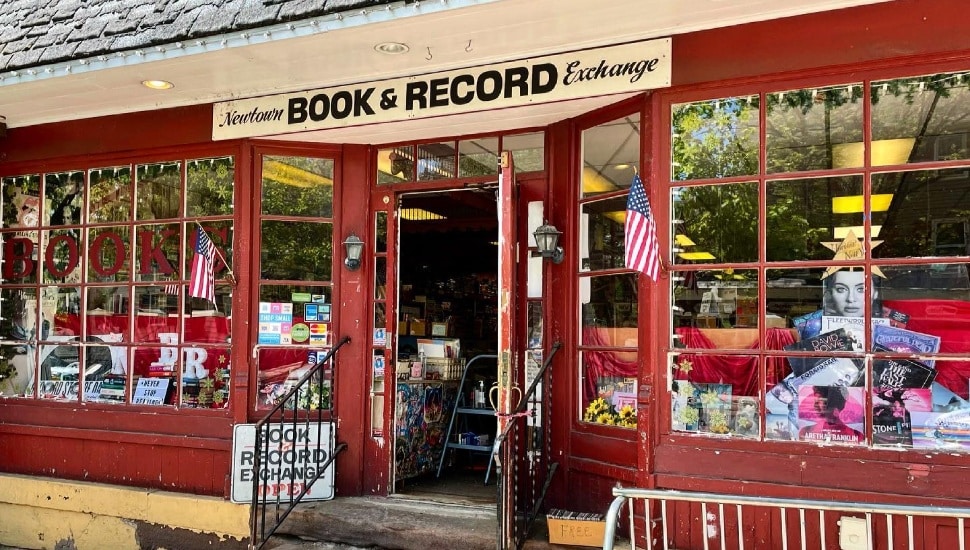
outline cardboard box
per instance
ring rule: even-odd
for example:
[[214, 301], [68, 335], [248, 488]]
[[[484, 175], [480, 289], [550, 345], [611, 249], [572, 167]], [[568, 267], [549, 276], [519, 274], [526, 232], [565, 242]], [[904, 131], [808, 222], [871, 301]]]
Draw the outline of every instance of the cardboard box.
[[547, 522], [549, 534], [549, 543], [555, 544], [585, 546], [601, 548], [603, 545], [606, 521], [567, 519], [547, 517]]
[[413, 336], [427, 336], [427, 323], [423, 320], [411, 320], [409, 324], [409, 334]]

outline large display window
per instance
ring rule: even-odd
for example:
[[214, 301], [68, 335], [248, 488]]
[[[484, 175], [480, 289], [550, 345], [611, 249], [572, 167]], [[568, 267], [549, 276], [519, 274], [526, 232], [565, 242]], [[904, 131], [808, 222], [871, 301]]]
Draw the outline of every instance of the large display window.
[[970, 259], [970, 166], [966, 141], [970, 128], [970, 92], [964, 72], [893, 79], [862, 80], [815, 88], [752, 91], [749, 95], [670, 104], [671, 322], [669, 365], [670, 431], [724, 437], [861, 447], [970, 450], [970, 277], [967, 266]]
[[231, 298], [231, 270], [235, 165], [232, 156], [106, 166], [2, 178], [2, 283], [0, 293], [0, 396], [50, 401], [191, 408], [227, 408], [229, 403]]

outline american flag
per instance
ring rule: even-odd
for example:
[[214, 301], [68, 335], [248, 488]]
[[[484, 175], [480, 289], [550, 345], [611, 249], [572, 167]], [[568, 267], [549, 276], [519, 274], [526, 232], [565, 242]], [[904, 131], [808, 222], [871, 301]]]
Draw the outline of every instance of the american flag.
[[636, 174], [631, 185], [627, 203], [625, 227], [625, 266], [648, 275], [652, 280], [656, 281], [660, 270], [660, 259], [656, 225], [643, 184], [638, 174]]
[[213, 243], [201, 226], [197, 230], [195, 250], [189, 286], [189, 295], [215, 303], [214, 288], [214, 257], [215, 249]]
[[172, 295], [178, 295], [180, 284], [166, 284], [164, 287], [164, 293]]

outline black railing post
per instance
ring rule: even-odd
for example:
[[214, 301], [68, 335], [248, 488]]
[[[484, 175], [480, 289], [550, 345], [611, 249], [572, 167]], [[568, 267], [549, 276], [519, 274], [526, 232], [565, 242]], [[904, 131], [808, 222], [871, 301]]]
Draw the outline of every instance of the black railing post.
[[[337, 455], [347, 447], [345, 443], [331, 445], [335, 439], [334, 399], [336, 379], [336, 354], [339, 349], [350, 342], [350, 338], [345, 336], [321, 359], [316, 362], [256, 425], [254, 442], [253, 481], [251, 512], [251, 532], [250, 549], [259, 550], [276, 531], [290, 513], [306, 495], [312, 486], [334, 462]], [[273, 429], [279, 431], [275, 443], [275, 451], [280, 467], [278, 479], [270, 479], [269, 470]], [[334, 422], [325, 448], [334, 450], [329, 454], [323, 453], [322, 424], [326, 418]], [[312, 460], [303, 461], [307, 466], [312, 462], [314, 470], [312, 475], [298, 467], [297, 457], [302, 455]], [[316, 441], [312, 448], [309, 443], [310, 425], [314, 419], [317, 425]], [[272, 525], [266, 520], [269, 507], [273, 507]], [[304, 453], [298, 452], [300, 438], [306, 441]], [[284, 479], [283, 472], [288, 472]]]

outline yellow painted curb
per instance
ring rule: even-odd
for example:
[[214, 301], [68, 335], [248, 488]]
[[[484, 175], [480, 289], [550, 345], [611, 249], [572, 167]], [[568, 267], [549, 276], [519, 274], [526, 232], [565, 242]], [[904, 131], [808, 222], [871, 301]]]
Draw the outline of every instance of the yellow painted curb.
[[93, 483], [7, 474], [0, 474], [0, 508], [3, 512], [4, 527], [0, 527], [0, 543], [24, 544], [16, 541], [8, 541], [4, 538], [11, 535], [11, 525], [20, 524], [36, 542], [40, 525], [35, 523], [54, 512], [62, 512], [67, 522], [61, 525], [50, 525], [51, 534], [39, 534], [41, 538], [58, 537], [69, 526], [66, 536], [76, 539], [86, 528], [75, 523], [80, 513], [84, 523], [103, 522], [97, 528], [100, 537], [133, 537], [133, 526], [112, 520], [134, 520], [242, 540], [249, 536], [249, 505], [235, 504], [221, 498]]

